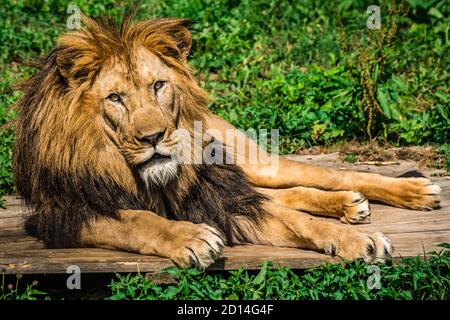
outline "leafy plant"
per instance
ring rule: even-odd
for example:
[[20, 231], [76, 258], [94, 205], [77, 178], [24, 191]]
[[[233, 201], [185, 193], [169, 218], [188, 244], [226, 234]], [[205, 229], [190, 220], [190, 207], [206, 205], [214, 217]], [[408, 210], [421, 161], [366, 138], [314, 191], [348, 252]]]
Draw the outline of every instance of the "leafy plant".
[[2, 278], [0, 290], [0, 301], [5, 300], [36, 300], [42, 297], [47, 295], [43, 292], [36, 289], [37, 283], [35, 280], [32, 284], [27, 285], [24, 290], [19, 287], [20, 279], [22, 278], [21, 275], [17, 275], [15, 284], [5, 284], [5, 274], [2, 274]]
[[381, 25], [379, 29], [367, 30], [362, 36], [354, 34], [350, 36], [346, 33], [339, 13], [338, 21], [340, 41], [344, 56], [353, 75], [357, 77], [361, 91], [361, 99], [358, 106], [360, 110], [364, 112], [367, 124], [366, 131], [368, 139], [371, 140], [375, 129], [377, 134], [382, 124], [384, 112], [377, 100], [385, 98], [376, 96], [384, 94], [378, 91], [384, 75], [383, 74], [387, 61], [393, 59], [390, 55], [394, 52], [391, 49], [400, 22], [400, 18], [406, 15], [407, 11], [406, 3], [403, 0], [399, 6], [395, 4], [388, 6], [386, 0], [380, 10], [388, 11], [387, 21]]
[[346, 154], [344, 157], [344, 161], [351, 163], [356, 163], [358, 160], [358, 156], [354, 154]]
[[112, 294], [108, 299], [116, 300], [127, 299], [143, 300], [148, 299], [219, 299], [231, 300], [240, 299], [329, 299], [333, 300], [354, 299], [450, 299], [450, 244], [442, 244], [443, 250], [439, 252], [433, 252], [428, 255], [425, 260], [419, 257], [405, 259], [395, 265], [389, 264], [378, 264], [380, 278], [380, 289], [367, 285], [368, 278], [372, 275], [374, 266], [358, 261], [351, 263], [344, 262], [340, 264], [327, 264], [303, 271], [294, 271], [285, 267], [277, 267], [268, 262], [264, 262], [259, 272], [254, 274], [243, 269], [231, 271], [224, 275], [216, 273], [208, 273], [195, 269], [179, 269], [174, 267], [161, 271], [176, 277], [179, 282], [175, 285], [158, 285], [146, 280], [143, 275], [116, 275], [110, 286]]

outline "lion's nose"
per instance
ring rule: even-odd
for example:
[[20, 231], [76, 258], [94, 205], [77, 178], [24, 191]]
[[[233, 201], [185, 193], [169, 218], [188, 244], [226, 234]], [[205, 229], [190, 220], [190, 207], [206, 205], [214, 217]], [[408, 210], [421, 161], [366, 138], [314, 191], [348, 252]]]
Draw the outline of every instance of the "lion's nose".
[[136, 137], [138, 141], [139, 141], [144, 144], [147, 144], [153, 147], [154, 147], [163, 139], [165, 131], [159, 131], [159, 132], [148, 134], [143, 135]]

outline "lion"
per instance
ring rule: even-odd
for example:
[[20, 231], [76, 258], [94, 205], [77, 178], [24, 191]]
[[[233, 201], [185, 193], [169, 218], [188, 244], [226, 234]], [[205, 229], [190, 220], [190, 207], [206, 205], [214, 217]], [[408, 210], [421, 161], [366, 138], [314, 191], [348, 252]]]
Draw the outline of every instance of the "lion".
[[[37, 72], [23, 83], [24, 94], [17, 104], [16, 137], [13, 155], [13, 170], [17, 190], [32, 212], [26, 223], [26, 229], [52, 248], [77, 247], [94, 247], [167, 257], [180, 267], [193, 266], [206, 269], [221, 255], [225, 245], [254, 244], [310, 249], [351, 260], [360, 259], [369, 262], [385, 261], [391, 257], [394, 249], [389, 239], [380, 232], [367, 232], [349, 224], [370, 223], [369, 198], [395, 206], [419, 210], [431, 210], [439, 207], [439, 188], [423, 176], [386, 177], [378, 174], [344, 171], [298, 163], [261, 150], [253, 140], [236, 130], [235, 139], [244, 139], [245, 151], [258, 151], [261, 156], [257, 162], [229, 163], [181, 162], [177, 160], [181, 153], [189, 154], [205, 147], [205, 142], [194, 144], [185, 141], [194, 134], [193, 122], [204, 123], [203, 132], [213, 128], [212, 140], [234, 127], [208, 110], [208, 96], [199, 86], [188, 63], [192, 42], [189, 20], [166, 18], [135, 22], [131, 13], [119, 24], [110, 19], [95, 20], [83, 16], [83, 28], [60, 36], [55, 47], [39, 64]], [[243, 152], [232, 145], [224, 145], [225, 157], [232, 159]], [[264, 158], [278, 161], [278, 170], [267, 170]], [[341, 225], [315, 216], [323, 216], [340, 219]]]

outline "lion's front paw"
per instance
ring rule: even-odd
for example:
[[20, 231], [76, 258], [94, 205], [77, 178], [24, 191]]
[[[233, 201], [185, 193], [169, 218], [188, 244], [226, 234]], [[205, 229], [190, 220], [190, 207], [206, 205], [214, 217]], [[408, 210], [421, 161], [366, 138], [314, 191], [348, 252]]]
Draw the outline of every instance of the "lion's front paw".
[[373, 233], [357, 231], [350, 231], [339, 235], [336, 245], [333, 245], [331, 250], [335, 252], [327, 252], [341, 257], [350, 261], [358, 259], [361, 259], [366, 262], [376, 263], [377, 262], [382, 262], [390, 259], [394, 249], [390, 241], [386, 236], [379, 232]]
[[204, 269], [211, 265], [222, 253], [224, 247], [224, 243], [218, 230], [205, 224], [194, 224], [187, 222], [177, 222], [185, 224], [179, 239], [177, 243], [178, 248], [171, 254], [171, 258], [177, 266], [182, 267], [194, 266], [199, 268]]
[[340, 217], [340, 221], [344, 223], [357, 224], [365, 224], [370, 223], [370, 213], [369, 202], [361, 193], [357, 192], [347, 191], [345, 194], [345, 198], [342, 205], [344, 212], [344, 216]]
[[429, 179], [425, 178], [398, 178], [400, 179], [398, 187], [398, 193], [400, 196], [399, 203], [402, 207], [415, 210], [431, 210], [440, 208], [440, 198], [441, 188], [437, 185], [433, 184]]

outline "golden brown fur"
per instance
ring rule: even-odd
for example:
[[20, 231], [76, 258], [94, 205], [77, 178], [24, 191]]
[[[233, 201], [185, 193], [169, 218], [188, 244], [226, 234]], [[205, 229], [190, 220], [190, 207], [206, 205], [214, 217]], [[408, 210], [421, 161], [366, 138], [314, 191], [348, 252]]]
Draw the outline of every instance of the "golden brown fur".
[[[84, 17], [85, 29], [60, 36], [54, 50], [41, 62], [38, 72], [23, 85], [24, 95], [17, 105], [19, 112], [14, 159], [14, 171], [17, 189], [34, 212], [28, 222], [30, 229], [51, 247], [90, 246], [166, 256], [182, 266], [189, 265], [207, 267], [220, 255], [224, 244], [251, 243], [308, 248], [351, 259], [362, 258], [368, 261], [380, 261], [389, 257], [393, 249], [387, 238], [379, 233], [368, 233], [322, 221], [298, 210], [339, 218], [346, 223], [369, 223], [370, 213], [366, 196], [396, 205], [418, 208], [434, 207], [437, 202], [437, 189], [425, 180], [406, 178], [397, 179], [365, 174], [339, 172], [334, 170], [310, 167], [280, 158], [280, 170], [268, 174], [261, 164], [212, 164], [198, 163], [176, 164], [171, 157], [180, 151], [175, 147], [183, 140], [174, 133], [184, 128], [192, 138], [194, 121], [205, 123], [204, 127], [225, 130], [232, 127], [223, 120], [210, 114], [206, 107], [207, 97], [193, 78], [187, 59], [191, 46], [191, 36], [186, 19], [162, 19], [132, 23], [130, 14], [119, 26], [108, 20], [99, 23]], [[252, 141], [245, 137], [248, 149], [258, 149]], [[239, 151], [231, 148], [224, 155], [234, 157]], [[194, 143], [187, 154], [205, 146]], [[330, 192], [318, 190], [311, 187], [329, 190], [355, 190]]]

